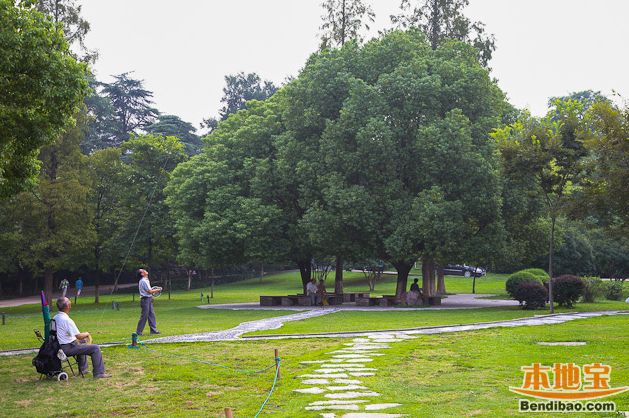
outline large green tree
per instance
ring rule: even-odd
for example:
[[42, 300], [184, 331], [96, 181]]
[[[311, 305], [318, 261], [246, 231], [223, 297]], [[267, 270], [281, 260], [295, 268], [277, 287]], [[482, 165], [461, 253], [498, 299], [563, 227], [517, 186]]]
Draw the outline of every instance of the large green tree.
[[[498, 180], [498, 164], [489, 132], [500, 124], [500, 117], [507, 107], [502, 93], [478, 63], [475, 51], [463, 43], [445, 42], [434, 51], [419, 32], [391, 32], [381, 39], [369, 42], [351, 62], [351, 75], [346, 75], [347, 95], [335, 119], [326, 122], [321, 141], [325, 165], [330, 173], [320, 178], [335, 176], [337, 188], [344, 188], [347, 197], [362, 189], [365, 208], [358, 207], [356, 213], [361, 219], [362, 234], [375, 238], [376, 257], [392, 263], [398, 271], [397, 295], [405, 291], [408, 272], [417, 258], [422, 257], [426, 268], [424, 285], [428, 295], [433, 292], [432, 273], [436, 262], [487, 261], [493, 251], [485, 242], [487, 238], [499, 236], [500, 186]], [[330, 217], [349, 216], [332, 210]], [[323, 201], [330, 199], [324, 188]], [[323, 228], [318, 233], [325, 235], [327, 230]], [[328, 80], [321, 72], [319, 79]], [[313, 85], [313, 90], [325, 89]], [[337, 191], [332, 196], [344, 196]]]
[[0, 195], [14, 194], [35, 183], [40, 164], [37, 159], [40, 148], [55, 141], [65, 128], [72, 124], [74, 116], [87, 92], [86, 69], [73, 58], [63, 35], [49, 19], [32, 8], [17, 6], [10, 0], [0, 0], [0, 101]]

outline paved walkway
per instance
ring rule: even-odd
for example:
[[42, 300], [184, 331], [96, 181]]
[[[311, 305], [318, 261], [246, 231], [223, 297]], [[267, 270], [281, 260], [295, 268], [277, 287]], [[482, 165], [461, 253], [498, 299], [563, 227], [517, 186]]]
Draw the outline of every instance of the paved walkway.
[[[13, 307], [31, 304], [40, 304], [41, 300], [39, 295], [13, 299], [0, 300], [0, 308], [9, 307]], [[95, 290], [94, 286], [85, 286], [82, 291], [80, 298], [91, 297], [95, 296]], [[101, 295], [106, 295], [110, 293], [114, 285], [101, 285], [99, 291]], [[67, 297], [73, 299], [77, 290], [73, 287], [68, 288]], [[132, 282], [131, 284], [119, 284], [117, 288], [121, 289], [135, 287], [138, 285]], [[56, 288], [52, 295], [58, 298], [61, 294]], [[49, 304], [53, 305], [50, 300]]]
[[220, 309], [243, 310], [279, 310], [286, 311], [324, 310], [332, 309], [354, 311], [393, 311], [426, 310], [461, 309], [519, 306], [518, 302], [514, 300], [494, 299], [486, 299], [493, 296], [492, 294], [454, 294], [442, 299], [442, 305], [429, 307], [390, 307], [372, 306], [368, 307], [358, 306], [352, 303], [322, 308], [323, 307], [293, 306], [260, 306], [258, 302], [245, 303], [202, 305], [197, 307], [201, 309]]

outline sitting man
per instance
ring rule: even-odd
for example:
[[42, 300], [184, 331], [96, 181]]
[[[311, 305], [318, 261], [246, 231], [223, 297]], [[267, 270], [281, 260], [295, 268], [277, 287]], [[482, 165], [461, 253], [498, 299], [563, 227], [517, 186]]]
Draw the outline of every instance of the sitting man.
[[419, 286], [418, 283], [418, 279], [414, 279], [414, 281], [410, 288], [410, 290], [407, 294], [407, 300], [406, 298], [407, 305], [416, 305], [421, 299], [422, 295], [422, 291]]
[[58, 312], [54, 318], [56, 326], [57, 337], [62, 350], [68, 356], [77, 356], [80, 372], [84, 375], [87, 371], [87, 362], [86, 355], [90, 355], [92, 360], [93, 374], [94, 378], [107, 378], [111, 376], [105, 372], [101, 351], [99, 346], [94, 344], [82, 344], [80, 340], [86, 340], [90, 338], [90, 332], [85, 332], [81, 333], [72, 319], [68, 315], [71, 308], [71, 301], [66, 297], [61, 297], [56, 301]]

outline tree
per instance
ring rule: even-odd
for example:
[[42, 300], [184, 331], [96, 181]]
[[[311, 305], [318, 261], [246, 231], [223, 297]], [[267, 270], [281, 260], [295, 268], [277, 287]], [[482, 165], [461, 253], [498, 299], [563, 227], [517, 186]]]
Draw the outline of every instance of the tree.
[[436, 49], [445, 39], [456, 39], [471, 44], [478, 50], [480, 62], [486, 67], [495, 49], [495, 41], [494, 36], [485, 33], [485, 25], [481, 22], [473, 22], [462, 13], [463, 9], [468, 6], [470, 0], [418, 0], [416, 4], [411, 0], [402, 0], [400, 7], [402, 14], [391, 17], [392, 22], [403, 28], [416, 27], [425, 33], [432, 48]]
[[323, 22], [320, 28], [321, 32], [321, 49], [331, 48], [337, 46], [343, 46], [347, 41], [354, 40], [358, 42], [362, 42], [361, 32], [364, 26], [369, 31], [369, 23], [374, 21], [375, 15], [370, 5], [366, 4], [364, 0], [324, 0], [321, 5], [325, 13], [322, 17]]
[[131, 134], [145, 128], [153, 123], [159, 114], [158, 110], [152, 107], [152, 92], [144, 88], [143, 81], [131, 78], [129, 72], [114, 76], [115, 82], [108, 84], [103, 83], [102, 92], [110, 101], [113, 108], [117, 123], [118, 132], [116, 132], [116, 146], [129, 139]]
[[267, 80], [263, 81], [258, 74], [241, 72], [236, 75], [225, 75], [225, 85], [221, 102], [223, 105], [219, 112], [219, 119], [211, 117], [203, 121], [202, 126], [208, 128], [211, 133], [217, 126], [219, 121], [225, 120], [230, 115], [240, 110], [247, 108], [247, 102], [254, 100], [262, 101], [272, 96], [278, 89], [272, 82]]
[[115, 147], [120, 144], [118, 137], [120, 130], [119, 124], [110, 99], [102, 94], [100, 90], [103, 84], [99, 82], [91, 75], [89, 78], [90, 94], [85, 98], [85, 104], [88, 114], [88, 124], [81, 146], [83, 153], [88, 154], [100, 149], [111, 147]]
[[15, 5], [12, 0], [0, 0], [0, 89], [3, 93], [0, 97], [0, 195], [14, 194], [34, 184], [39, 170], [38, 153], [43, 146], [51, 144], [73, 121], [73, 117], [87, 91], [85, 76], [85, 66], [76, 62], [69, 51], [67, 43], [56, 29], [55, 25], [35, 10]]
[[90, 215], [87, 204], [89, 189], [89, 177], [86, 172], [85, 157], [81, 154], [79, 146], [82, 135], [81, 129], [84, 119], [79, 113], [79, 126], [68, 131], [60, 137], [57, 143], [43, 148], [40, 154], [41, 168], [38, 185], [30, 192], [23, 192], [16, 196], [15, 205], [12, 209], [14, 220], [24, 244], [20, 245], [25, 254], [20, 257], [28, 268], [36, 274], [44, 274], [44, 289], [48, 300], [52, 300], [54, 273], [59, 270], [76, 268], [84, 264], [85, 257], [94, 239], [93, 230], [90, 226]]
[[[230, 116], [206, 139], [207, 146], [202, 152], [176, 168], [166, 190], [167, 198], [175, 224], [180, 251], [179, 260], [189, 266], [204, 268], [224, 267], [249, 261], [284, 260], [291, 257], [283, 250], [288, 243], [287, 236], [289, 231], [280, 208], [276, 205], [274, 197], [278, 192], [270, 164], [272, 135], [282, 131], [277, 112], [278, 100], [274, 98], [264, 102], [252, 101], [249, 108]], [[295, 203], [286, 201], [287, 206]]]
[[87, 34], [90, 30], [90, 24], [81, 17], [81, 5], [77, 5], [74, 0], [37, 0], [35, 5], [37, 10], [49, 16], [56, 24], [60, 24], [63, 28], [63, 32], [68, 43], [71, 46], [76, 44], [84, 55], [78, 58], [82, 61], [87, 62], [94, 62], [98, 55], [97, 51], [88, 49], [85, 44], [85, 39]]
[[[353, 74], [334, 72], [344, 83], [337, 83], [335, 97], [340, 97], [342, 105], [334, 117], [315, 108], [301, 109], [296, 114], [317, 115], [325, 120], [321, 143], [322, 166], [330, 173], [320, 177], [337, 176], [342, 191], [335, 196], [352, 196], [356, 189], [362, 190], [364, 210], [359, 205], [356, 210], [364, 236], [373, 237], [374, 256], [393, 264], [398, 272], [397, 296], [405, 292], [408, 274], [414, 262], [422, 256], [425, 270], [424, 285], [428, 295], [433, 294], [435, 262], [476, 260], [480, 261], [489, 258], [493, 250], [483, 242], [500, 233], [499, 217], [500, 189], [495, 151], [488, 133], [500, 124], [500, 118], [506, 107], [503, 94], [480, 65], [472, 48], [459, 42], [446, 42], [433, 51], [419, 32], [411, 31], [390, 33], [365, 45], [352, 60]], [[316, 79], [320, 84], [310, 84], [309, 96], [325, 95], [330, 69], [318, 62]], [[352, 216], [336, 212], [330, 204], [331, 218]], [[298, 104], [310, 99], [288, 101]], [[321, 227], [320, 234], [326, 234], [326, 229]], [[320, 61], [334, 59], [331, 55]], [[328, 105], [329, 113], [335, 109]]]
[[177, 116], [173, 115], [159, 115], [156, 122], [146, 127], [146, 132], [152, 134], [161, 134], [165, 136], [173, 136], [180, 139], [185, 146], [187, 155], [193, 155], [199, 152], [203, 144], [199, 137], [195, 133], [195, 128], [189, 123], [182, 120]]
[[174, 222], [165, 203], [164, 189], [172, 172], [178, 164], [186, 160], [183, 146], [177, 138], [148, 134], [135, 137], [125, 142], [121, 148], [124, 163], [122, 172], [124, 187], [118, 191], [117, 198], [120, 202], [115, 213], [117, 228], [113, 235], [115, 242], [122, 247], [124, 256], [122, 269], [128, 263], [147, 266], [156, 272], [167, 271], [170, 265], [176, 261], [177, 247], [172, 238], [175, 234]]
[[127, 185], [124, 173], [124, 166], [121, 160], [121, 148], [106, 148], [92, 153], [88, 158], [89, 173], [91, 180], [91, 186], [87, 204], [92, 215], [92, 226], [95, 236], [91, 253], [92, 257], [85, 257], [90, 260], [89, 267], [95, 271], [95, 303], [99, 303], [99, 288], [102, 273], [113, 273], [115, 268], [120, 266], [120, 262], [125, 255], [122, 242], [117, 240], [115, 234], [120, 227], [117, 215], [122, 211], [121, 196]]
[[[525, 176], [533, 176], [536, 181], [536, 187], [546, 206], [546, 213], [550, 222], [550, 235], [548, 257], [548, 274], [553, 278], [553, 260], [557, 219], [566, 212], [570, 200], [583, 172], [584, 157], [588, 154], [583, 141], [589, 134], [583, 123], [584, 109], [583, 102], [571, 99], [558, 99], [553, 102], [553, 106], [545, 118], [537, 119], [525, 114], [522, 119], [514, 124], [498, 130], [494, 133], [494, 137], [499, 141], [504, 161], [511, 166], [510, 170], [516, 170]], [[552, 279], [549, 283], [549, 300], [551, 313], [554, 313]]]

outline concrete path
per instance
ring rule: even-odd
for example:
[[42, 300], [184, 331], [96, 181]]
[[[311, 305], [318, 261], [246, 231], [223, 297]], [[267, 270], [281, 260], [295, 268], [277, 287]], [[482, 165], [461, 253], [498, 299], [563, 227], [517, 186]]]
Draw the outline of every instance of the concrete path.
[[[31, 304], [40, 304], [41, 300], [39, 295], [27, 297], [3, 300], [0, 300], [0, 308], [9, 307], [13, 307]], [[95, 290], [94, 286], [85, 286], [82, 291], [80, 298], [91, 297], [95, 296]], [[106, 295], [110, 293], [114, 285], [101, 285], [99, 291], [101, 295]], [[74, 298], [76, 291], [72, 282], [72, 287], [68, 288], [67, 297]], [[119, 284], [117, 288], [121, 289], [134, 287], [138, 287], [136, 283], [132, 283], [130, 284]], [[52, 296], [57, 297], [61, 296], [61, 294], [56, 288]]]
[[489, 294], [458, 294], [454, 295], [449, 295], [442, 300], [442, 305], [429, 307], [389, 307], [373, 306], [369, 307], [357, 306], [353, 303], [340, 305], [336, 305], [332, 307], [284, 306], [260, 306], [258, 302], [244, 303], [205, 305], [197, 306], [201, 309], [220, 309], [243, 310], [290, 310], [294, 311], [335, 309], [353, 311], [398, 311], [421, 310], [465, 309], [519, 306], [518, 302], [514, 300], [494, 299], [486, 299], [495, 295]]

